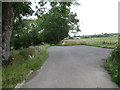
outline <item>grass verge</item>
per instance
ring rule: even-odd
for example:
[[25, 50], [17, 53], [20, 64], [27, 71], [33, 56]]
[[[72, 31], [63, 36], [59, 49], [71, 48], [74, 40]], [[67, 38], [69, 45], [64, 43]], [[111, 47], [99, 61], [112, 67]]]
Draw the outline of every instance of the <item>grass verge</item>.
[[112, 81], [116, 83], [116, 85], [117, 83], [120, 88], [120, 44], [118, 47], [114, 49], [111, 53], [111, 56], [107, 59], [105, 61], [105, 67], [109, 74], [111, 75]]
[[16, 85], [24, 80], [29, 78], [28, 73], [32, 70], [36, 70], [40, 68], [44, 61], [46, 57], [47, 51], [47, 50], [49, 47], [49, 45], [45, 45], [41, 46], [38, 46], [30, 48], [19, 50], [11, 51], [11, 54], [9, 59], [10, 59], [8, 63], [5, 63], [5, 65], [3, 65], [2, 72], [2, 88], [14, 88]]

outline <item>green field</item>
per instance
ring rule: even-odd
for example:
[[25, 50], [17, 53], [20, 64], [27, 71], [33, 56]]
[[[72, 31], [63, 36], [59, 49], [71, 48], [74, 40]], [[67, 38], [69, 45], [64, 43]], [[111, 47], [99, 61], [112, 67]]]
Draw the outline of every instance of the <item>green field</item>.
[[106, 48], [115, 48], [117, 46], [118, 42], [118, 35], [112, 35], [114, 36], [104, 37], [93, 38], [81, 39], [73, 39], [65, 40], [65, 44], [66, 46], [77, 45], [85, 45], [94, 46]]

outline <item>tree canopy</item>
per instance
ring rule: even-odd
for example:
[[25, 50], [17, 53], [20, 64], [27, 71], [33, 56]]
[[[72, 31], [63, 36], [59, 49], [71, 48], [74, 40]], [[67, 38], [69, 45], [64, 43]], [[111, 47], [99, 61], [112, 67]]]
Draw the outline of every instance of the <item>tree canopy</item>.
[[79, 20], [76, 17], [77, 15], [70, 11], [70, 7], [72, 3], [70, 2], [58, 2], [60, 3], [55, 2], [53, 3], [51, 3], [52, 9], [51, 7], [51, 11], [50, 9], [49, 12], [41, 16], [39, 16], [37, 21], [38, 25], [39, 26], [41, 30], [43, 30], [42, 34], [43, 34], [44, 41], [48, 43], [52, 43], [56, 44], [57, 43], [63, 39], [68, 36], [68, 34], [69, 30], [74, 28], [74, 30], [76, 26], [79, 30], [78, 24]]
[[[13, 49], [18, 49], [22, 47], [28, 47], [32, 45], [38, 45], [43, 43], [41, 42], [52, 43], [57, 44], [58, 43], [62, 40], [68, 36], [68, 34], [69, 30], [74, 29], [79, 30], [79, 26], [78, 24], [79, 20], [77, 18], [77, 14], [70, 11], [70, 6], [74, 3], [70, 2], [50, 2], [51, 9], [47, 12], [45, 12], [45, 8], [44, 5], [48, 2], [38, 2], [38, 6], [36, 6], [37, 10], [36, 12], [33, 11], [30, 6], [32, 4], [29, 2], [4, 2], [3, 5], [3, 11], [2, 15], [3, 21], [3, 32], [2, 39], [3, 37], [2, 44], [3, 42], [2, 49], [3, 47], [2, 53], [2, 57], [6, 60], [8, 59], [9, 53], [10, 41], [11, 43], [11, 47], [15, 48]], [[23, 19], [24, 16], [28, 16], [33, 14], [34, 12], [37, 17], [38, 17], [37, 20], [31, 20]], [[12, 39], [11, 37], [12, 35]], [[8, 58], [5, 58], [6, 57]]]

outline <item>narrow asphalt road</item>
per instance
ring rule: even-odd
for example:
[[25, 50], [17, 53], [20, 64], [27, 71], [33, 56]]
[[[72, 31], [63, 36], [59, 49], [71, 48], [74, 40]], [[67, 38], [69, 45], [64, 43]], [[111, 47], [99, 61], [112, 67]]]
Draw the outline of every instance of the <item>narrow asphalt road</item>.
[[34, 75], [34, 77], [26, 82], [22, 87], [23, 88], [116, 88], [117, 86], [116, 84], [112, 82], [110, 77], [107, 72], [104, 68], [103, 59], [110, 55], [111, 54], [109, 54], [111, 50], [102, 48], [87, 46], [82, 45], [78, 46], [57, 46], [49, 48], [48, 53], [49, 51], [49, 55], [47, 59], [43, 65], [40, 70], [37, 71], [36, 75]]

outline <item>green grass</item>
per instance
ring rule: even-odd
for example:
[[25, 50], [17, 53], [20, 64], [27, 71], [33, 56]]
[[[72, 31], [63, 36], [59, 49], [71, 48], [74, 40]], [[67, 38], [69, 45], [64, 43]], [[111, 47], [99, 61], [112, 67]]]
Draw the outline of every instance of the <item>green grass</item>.
[[[118, 42], [118, 35], [113, 35], [115, 36], [106, 37], [92, 38], [83, 39], [79, 39], [73, 40], [75, 39], [65, 40], [66, 43], [65, 46], [79, 45], [84, 45], [93, 46], [107, 48], [112, 48], [112, 49], [116, 47]], [[58, 45], [60, 45], [59, 43]]]
[[111, 75], [112, 79], [112, 81], [116, 82], [118, 84], [119, 83], [118, 80], [119, 79], [118, 76], [118, 66], [119, 64], [117, 62], [109, 60], [108, 58], [105, 62], [105, 67], [110, 75]]
[[109, 58], [105, 60], [105, 67], [109, 74], [111, 75], [112, 81], [118, 84], [119, 87], [120, 85], [120, 46], [119, 46], [113, 50], [110, 57]]
[[[11, 51], [11, 56], [10, 54], [9, 62], [5, 63], [5, 65], [3, 65], [2, 72], [2, 88], [14, 88], [16, 85], [24, 80], [29, 78], [28, 74], [31, 70], [35, 70], [39, 69], [42, 64], [44, 61], [46, 57], [47, 51], [47, 50], [49, 47], [49, 45], [44, 45], [42, 46], [37, 46], [33, 48], [28, 48], [20, 50]], [[33, 58], [30, 58], [29, 55], [34, 56]]]

